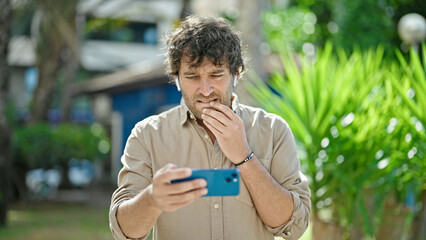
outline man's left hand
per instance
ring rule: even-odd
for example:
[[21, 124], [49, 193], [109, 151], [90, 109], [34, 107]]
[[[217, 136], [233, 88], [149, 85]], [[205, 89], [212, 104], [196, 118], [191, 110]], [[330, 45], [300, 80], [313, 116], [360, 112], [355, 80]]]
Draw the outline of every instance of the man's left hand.
[[233, 162], [234, 164], [243, 161], [251, 152], [250, 148], [248, 144], [244, 127], [244, 124], [241, 118], [232, 111], [232, 109], [227, 106], [217, 102], [211, 102], [210, 105], [213, 109], [204, 109], [202, 116], [203, 122], [214, 135], [216, 138], [221, 149], [227, 158]]

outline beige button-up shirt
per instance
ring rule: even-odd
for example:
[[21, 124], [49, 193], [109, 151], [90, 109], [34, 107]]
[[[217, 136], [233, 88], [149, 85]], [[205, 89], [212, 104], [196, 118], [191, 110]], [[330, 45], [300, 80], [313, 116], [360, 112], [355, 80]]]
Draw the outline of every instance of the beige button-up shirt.
[[[177, 211], [169, 213], [163, 212], [153, 227], [153, 239], [157, 240], [202, 239], [258, 240], [263, 239], [274, 239], [274, 236], [280, 236], [290, 240], [299, 238], [307, 228], [310, 211], [310, 192], [306, 178], [300, 171], [300, 163], [297, 156], [294, 138], [288, 124], [279, 116], [268, 113], [263, 110], [239, 104], [234, 94], [232, 106], [235, 113], [243, 120], [249, 145], [257, 157], [278, 183], [292, 193], [294, 204], [294, 210], [290, 221], [282, 226], [272, 228], [264, 224], [258, 214], [244, 182], [240, 181], [240, 195], [233, 197], [202, 197], [191, 204]], [[206, 131], [199, 125], [183, 100], [180, 105], [161, 114], [149, 117], [136, 124], [129, 137], [121, 160], [123, 165], [118, 177], [118, 189], [113, 193], [109, 217], [111, 230], [115, 239], [129, 239], [122, 233], [116, 218], [117, 207], [124, 201], [130, 199], [150, 184], [154, 173], [168, 163], [173, 163], [180, 167], [201, 168], [199, 169], [231, 168], [235, 166], [223, 154], [217, 142], [212, 144]]]

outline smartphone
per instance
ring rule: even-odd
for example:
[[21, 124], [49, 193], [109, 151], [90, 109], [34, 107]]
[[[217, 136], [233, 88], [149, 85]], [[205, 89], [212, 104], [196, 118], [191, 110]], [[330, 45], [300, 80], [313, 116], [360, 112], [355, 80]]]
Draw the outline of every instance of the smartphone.
[[231, 168], [227, 169], [192, 169], [192, 175], [186, 178], [173, 180], [171, 183], [181, 182], [201, 178], [205, 179], [207, 181], [207, 185], [208, 193], [202, 197], [217, 196], [234, 196], [239, 194], [240, 188], [239, 189], [240, 183], [240, 176], [239, 169], [235, 168]]

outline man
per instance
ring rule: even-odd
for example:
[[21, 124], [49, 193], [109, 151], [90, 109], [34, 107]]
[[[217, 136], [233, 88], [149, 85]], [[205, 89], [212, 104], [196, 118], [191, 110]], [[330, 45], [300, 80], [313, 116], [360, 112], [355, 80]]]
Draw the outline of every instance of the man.
[[[310, 210], [310, 193], [306, 179], [299, 171], [300, 167], [293, 136], [287, 124], [282, 118], [259, 109], [239, 104], [237, 97], [232, 91], [244, 70], [244, 64], [239, 37], [224, 19], [188, 17], [175, 32], [167, 38], [167, 53], [168, 73], [175, 81], [183, 97], [180, 105], [159, 115], [147, 118], [137, 124], [128, 139], [122, 160], [123, 166], [118, 178], [118, 188], [113, 194], [110, 212], [110, 225], [115, 239], [144, 239], [154, 227], [153, 238], [157, 240], [170, 239], [274, 239], [274, 235], [290, 239], [298, 239], [307, 228]], [[241, 175], [240, 194], [235, 197], [201, 197], [207, 193], [206, 181], [201, 179], [171, 184], [172, 180], [189, 177], [192, 169], [206, 168], [210, 169], [238, 167]]]

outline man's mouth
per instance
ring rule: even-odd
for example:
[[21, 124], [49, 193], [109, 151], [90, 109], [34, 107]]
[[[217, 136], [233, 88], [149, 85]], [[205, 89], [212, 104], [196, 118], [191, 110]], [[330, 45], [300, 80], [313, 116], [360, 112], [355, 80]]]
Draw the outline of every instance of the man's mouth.
[[212, 99], [210, 100], [199, 100], [196, 102], [203, 103], [208, 103], [217, 101], [217, 99]]

